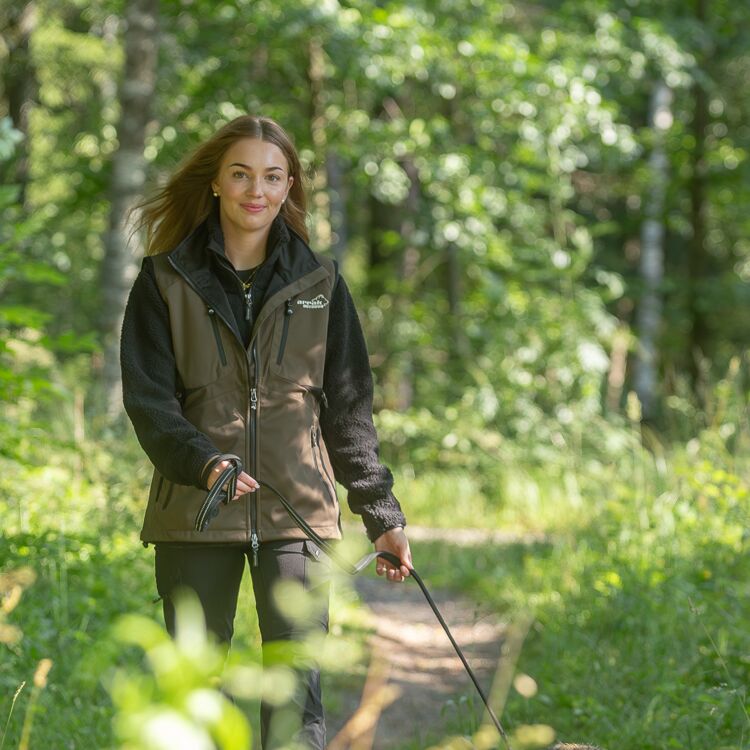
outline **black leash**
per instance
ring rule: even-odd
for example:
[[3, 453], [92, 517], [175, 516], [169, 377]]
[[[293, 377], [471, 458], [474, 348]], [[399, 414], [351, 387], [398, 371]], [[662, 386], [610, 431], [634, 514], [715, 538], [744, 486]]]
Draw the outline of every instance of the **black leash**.
[[196, 531], [201, 532], [205, 531], [209, 524], [219, 514], [219, 506], [222, 504], [226, 505], [235, 494], [237, 478], [242, 470], [241, 460], [235, 455], [226, 455], [221, 458], [230, 462], [228, 466], [222, 471], [206, 497], [196, 517], [194, 527]]
[[[400, 569], [402, 561], [394, 554], [389, 552], [371, 552], [353, 565], [343, 558], [329, 541], [320, 537], [277, 489], [265, 481], [256, 480], [261, 485], [275, 494], [287, 512], [301, 530], [341, 568], [351, 576], [357, 575], [375, 559], [380, 558]], [[241, 460], [237, 456], [225, 455], [221, 459], [231, 462], [221, 473], [209, 492], [196, 518], [195, 529], [200, 532], [204, 531], [213, 518], [218, 515], [220, 505], [228, 503], [235, 495], [237, 478], [242, 470]], [[446, 634], [481, 698], [493, 723], [503, 740], [507, 750], [511, 750], [510, 741], [497, 716], [489, 704], [488, 699], [427, 588], [418, 572], [412, 566], [409, 570]]]

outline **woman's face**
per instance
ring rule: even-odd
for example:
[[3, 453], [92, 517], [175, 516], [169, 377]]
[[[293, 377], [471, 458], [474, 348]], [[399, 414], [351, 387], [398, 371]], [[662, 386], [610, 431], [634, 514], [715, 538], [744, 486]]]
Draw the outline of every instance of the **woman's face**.
[[219, 194], [222, 228], [242, 232], [253, 233], [267, 231], [279, 212], [293, 182], [286, 159], [281, 149], [272, 143], [252, 138], [245, 138], [235, 142], [224, 155], [217, 175], [212, 184], [213, 191]]

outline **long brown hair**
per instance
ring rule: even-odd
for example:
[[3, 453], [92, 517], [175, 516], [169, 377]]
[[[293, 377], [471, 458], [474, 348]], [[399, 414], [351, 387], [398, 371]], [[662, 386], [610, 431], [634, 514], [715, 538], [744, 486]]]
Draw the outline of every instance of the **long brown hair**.
[[294, 232], [309, 241], [306, 223], [306, 201], [302, 178], [302, 171], [298, 155], [289, 136], [280, 125], [270, 118], [245, 115], [233, 120], [222, 127], [183, 161], [165, 184], [133, 209], [138, 213], [135, 231], [146, 228], [146, 255], [154, 255], [172, 250], [209, 216], [216, 199], [212, 194], [211, 182], [216, 177], [223, 155], [233, 143], [244, 138], [253, 138], [272, 143], [280, 149], [286, 158], [293, 184], [279, 213]]

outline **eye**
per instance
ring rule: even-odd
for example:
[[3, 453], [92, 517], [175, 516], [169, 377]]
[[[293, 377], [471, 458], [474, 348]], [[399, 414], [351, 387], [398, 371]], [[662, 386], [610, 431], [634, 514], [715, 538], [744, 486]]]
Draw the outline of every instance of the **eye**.
[[267, 180], [274, 182], [278, 182], [281, 178], [276, 174], [271, 174], [267, 176]]
[[238, 170], [236, 170], [232, 172], [232, 177], [236, 179], [241, 179], [245, 177], [246, 175], [244, 171]]

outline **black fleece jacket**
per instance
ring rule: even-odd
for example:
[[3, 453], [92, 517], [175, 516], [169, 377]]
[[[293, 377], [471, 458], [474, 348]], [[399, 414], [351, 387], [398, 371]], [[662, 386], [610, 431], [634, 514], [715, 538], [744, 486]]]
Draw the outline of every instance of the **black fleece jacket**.
[[[348, 502], [353, 512], [361, 515], [371, 541], [389, 529], [406, 524], [398, 502], [392, 493], [393, 476], [379, 460], [378, 441], [372, 418], [373, 384], [366, 344], [353, 301], [343, 278], [338, 274], [331, 298], [323, 387], [328, 401], [321, 411], [320, 424], [336, 478], [348, 491]], [[219, 452], [209, 439], [183, 417], [180, 401], [180, 387], [172, 348], [168, 309], [158, 290], [151, 258], [145, 257], [130, 294], [122, 327], [121, 352], [124, 403], [140, 443], [156, 468], [170, 481], [205, 488], [200, 476], [209, 459]], [[253, 322], [260, 311], [267, 291], [276, 285], [275, 267], [281, 242], [288, 241], [289, 233], [279, 216], [274, 223], [268, 242], [269, 252], [253, 283], [252, 316], [246, 320], [245, 304], [237, 274], [224, 253], [222, 234], [217, 217], [211, 216], [201, 229], [212, 268], [223, 286], [235, 316], [237, 329], [247, 346]]]

